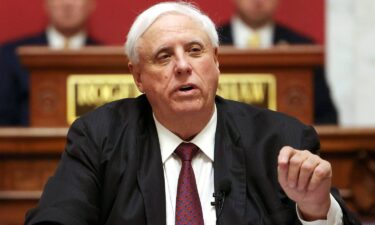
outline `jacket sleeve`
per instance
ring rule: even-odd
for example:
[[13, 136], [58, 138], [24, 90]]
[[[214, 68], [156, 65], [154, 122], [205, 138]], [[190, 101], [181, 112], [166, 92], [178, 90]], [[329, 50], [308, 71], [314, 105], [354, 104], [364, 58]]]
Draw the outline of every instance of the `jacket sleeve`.
[[42, 223], [72, 225], [83, 225], [88, 224], [93, 225], [98, 223], [100, 212], [99, 204], [101, 184], [100, 168], [100, 152], [98, 147], [89, 131], [80, 118], [72, 126], [69, 131], [67, 137], [67, 145], [54, 176], [49, 179], [44, 189], [43, 194], [37, 207], [29, 211], [26, 216], [25, 224], [29, 225]]

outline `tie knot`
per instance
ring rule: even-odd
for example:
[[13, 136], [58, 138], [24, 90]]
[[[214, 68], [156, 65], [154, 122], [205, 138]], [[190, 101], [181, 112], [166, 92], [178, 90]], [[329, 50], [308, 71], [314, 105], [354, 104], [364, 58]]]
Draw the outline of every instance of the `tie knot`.
[[261, 38], [259, 33], [258, 32], [254, 32], [251, 36], [248, 37], [247, 47], [253, 48], [257, 48], [261, 47]]
[[183, 161], [191, 161], [194, 156], [195, 156], [198, 151], [198, 148], [195, 144], [191, 143], [182, 143], [176, 148], [175, 152], [181, 159]]

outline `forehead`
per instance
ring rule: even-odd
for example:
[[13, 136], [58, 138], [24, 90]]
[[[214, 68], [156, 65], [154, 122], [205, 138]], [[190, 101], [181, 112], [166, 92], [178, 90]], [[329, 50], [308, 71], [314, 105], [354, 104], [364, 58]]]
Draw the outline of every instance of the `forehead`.
[[179, 36], [194, 36], [205, 40], [208, 39], [208, 35], [200, 23], [196, 20], [186, 15], [174, 13], [169, 13], [159, 17], [145, 32], [140, 39], [147, 41], [151, 41], [154, 43], [158, 41], [162, 41], [164, 39], [175, 39], [177, 40]]
[[238, 4], [255, 4], [262, 5], [269, 4], [267, 5], [271, 4], [274, 5], [279, 2], [277, 1], [279, 0], [261, 0], [263, 1], [255, 0], [236, 0], [233, 2], [236, 2]]

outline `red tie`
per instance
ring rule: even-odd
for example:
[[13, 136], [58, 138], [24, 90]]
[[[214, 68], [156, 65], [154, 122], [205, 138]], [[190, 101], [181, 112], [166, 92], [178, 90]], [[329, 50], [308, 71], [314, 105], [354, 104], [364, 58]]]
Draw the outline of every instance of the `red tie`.
[[194, 156], [198, 151], [198, 147], [191, 143], [181, 143], [175, 151], [182, 161], [182, 165], [181, 170], [179, 175], [177, 192], [176, 203], [176, 225], [204, 225], [201, 205], [197, 188], [193, 169], [191, 165], [191, 161]]

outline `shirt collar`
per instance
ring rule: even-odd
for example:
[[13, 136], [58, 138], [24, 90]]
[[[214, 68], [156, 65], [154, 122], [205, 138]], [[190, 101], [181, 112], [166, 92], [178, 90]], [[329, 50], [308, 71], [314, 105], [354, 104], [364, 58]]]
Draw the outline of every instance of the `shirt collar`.
[[233, 36], [234, 45], [237, 47], [242, 48], [248, 48], [246, 40], [255, 32], [257, 32], [260, 36], [262, 41], [261, 42], [261, 48], [268, 48], [272, 46], [273, 45], [272, 40], [272, 39], [274, 35], [274, 23], [269, 23], [266, 25], [257, 29], [256, 30], [250, 27], [245, 23], [237, 16], [233, 16], [231, 20], [231, 21]]
[[[55, 49], [63, 49], [64, 47], [64, 42], [66, 38], [57, 30], [53, 26], [49, 26], [46, 31], [48, 43], [50, 48]], [[78, 49], [84, 46], [87, 36], [85, 32], [81, 31], [76, 34], [70, 37], [69, 38], [69, 49]]]
[[[215, 136], [217, 121], [217, 110], [215, 104], [214, 112], [211, 118], [207, 124], [190, 142], [194, 144], [199, 147], [202, 152], [213, 162], [214, 160], [214, 152]], [[184, 141], [165, 127], [156, 119], [155, 115], [153, 115], [158, 135], [161, 152], [163, 164], [170, 157], [171, 157], [178, 145]]]

